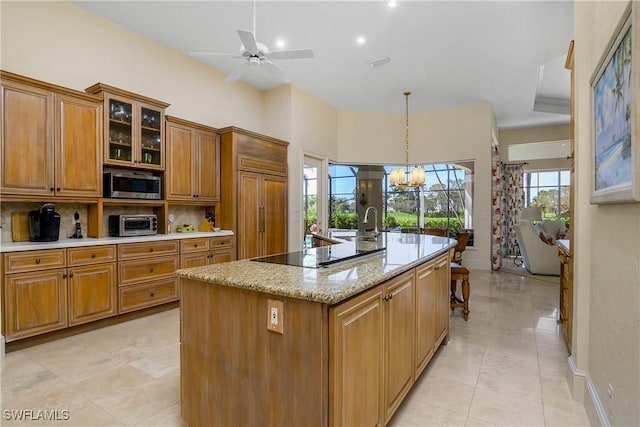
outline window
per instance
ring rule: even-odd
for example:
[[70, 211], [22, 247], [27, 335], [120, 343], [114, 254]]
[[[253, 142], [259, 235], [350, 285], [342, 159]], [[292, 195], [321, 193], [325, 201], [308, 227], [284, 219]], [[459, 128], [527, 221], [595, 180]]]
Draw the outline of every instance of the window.
[[354, 166], [334, 165], [329, 165], [329, 228], [338, 229], [353, 229], [357, 228], [357, 220], [355, 195], [356, 185], [356, 176], [358, 168]]
[[555, 171], [525, 172], [523, 177], [526, 207], [537, 207], [542, 210], [543, 218], [548, 219], [558, 219], [569, 220], [569, 199], [570, 189], [569, 184], [570, 178], [568, 170], [557, 170]]
[[[416, 230], [421, 227], [443, 227], [454, 233], [461, 229], [472, 229], [473, 162], [465, 162], [458, 164], [439, 164], [425, 165], [426, 175], [426, 186], [421, 189], [396, 189], [389, 185], [389, 172], [399, 166], [383, 166], [384, 172], [382, 186], [383, 198], [382, 215], [384, 228], [393, 231], [399, 231], [404, 228]], [[355, 229], [359, 226], [356, 211], [357, 166], [333, 164], [329, 166], [329, 229]]]

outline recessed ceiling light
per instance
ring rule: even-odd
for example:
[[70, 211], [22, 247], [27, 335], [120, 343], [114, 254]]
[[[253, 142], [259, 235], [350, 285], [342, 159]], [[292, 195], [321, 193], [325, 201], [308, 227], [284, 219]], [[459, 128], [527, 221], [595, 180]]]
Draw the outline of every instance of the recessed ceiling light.
[[373, 59], [367, 61], [367, 62], [371, 68], [383, 65], [388, 63], [392, 61], [391, 60], [388, 56], [384, 56], [379, 58]]
[[276, 42], [276, 46], [279, 48], [281, 48], [285, 47], [286, 44], [284, 40], [280, 39], [279, 38]]
[[357, 44], [361, 45], [365, 43], [366, 42], [366, 38], [362, 36], [358, 37], [356, 41], [357, 41]]
[[387, 3], [389, 8], [393, 8], [396, 7], [397, 3], [396, 1], [388, 1], [388, 3]]

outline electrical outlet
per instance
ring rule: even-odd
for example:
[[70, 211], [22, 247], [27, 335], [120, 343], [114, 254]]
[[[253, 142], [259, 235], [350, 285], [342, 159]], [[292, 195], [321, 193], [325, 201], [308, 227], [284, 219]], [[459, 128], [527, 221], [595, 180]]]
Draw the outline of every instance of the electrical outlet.
[[283, 302], [276, 300], [268, 299], [268, 309], [267, 330], [278, 333], [283, 334]]
[[608, 395], [609, 399], [612, 399], [613, 397], [614, 390], [612, 384], [610, 383], [608, 383]]
[[174, 221], [174, 216], [173, 214], [169, 214], [168, 217], [168, 221], [171, 223], [175, 222]]

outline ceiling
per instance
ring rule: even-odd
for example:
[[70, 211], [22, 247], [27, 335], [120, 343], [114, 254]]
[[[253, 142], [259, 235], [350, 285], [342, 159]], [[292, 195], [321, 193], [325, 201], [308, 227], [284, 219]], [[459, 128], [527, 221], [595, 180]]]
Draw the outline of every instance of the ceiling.
[[[570, 87], [569, 74], [563, 67], [565, 55], [573, 35], [573, 1], [399, 1], [392, 9], [386, 1], [261, 1], [256, 4], [256, 38], [271, 50], [311, 48], [315, 53], [314, 59], [278, 60], [274, 62], [293, 76], [292, 83], [338, 109], [404, 114], [405, 107], [403, 91], [411, 91], [410, 110], [412, 114], [486, 101], [491, 102], [500, 128], [526, 127], [569, 122], [569, 115], [563, 109], [561, 114], [534, 107], [537, 97], [553, 103], [568, 104]], [[237, 29], [253, 31], [253, 1], [78, 1], [78, 5], [185, 54], [196, 51], [238, 54], [241, 45]], [[259, 89], [268, 89], [284, 84], [263, 69], [257, 68], [244, 75], [240, 80]], [[242, 58], [220, 57], [194, 58], [228, 74], [243, 62]], [[372, 68], [367, 61], [386, 56], [392, 60], [386, 64]], [[286, 40], [284, 48], [277, 48], [275, 42], [280, 38]], [[358, 36], [367, 38], [362, 46], [355, 43]]]

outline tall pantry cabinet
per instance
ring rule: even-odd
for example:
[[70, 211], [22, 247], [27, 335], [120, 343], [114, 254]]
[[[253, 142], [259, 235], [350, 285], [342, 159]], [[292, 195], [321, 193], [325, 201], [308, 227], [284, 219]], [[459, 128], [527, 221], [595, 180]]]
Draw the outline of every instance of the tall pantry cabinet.
[[229, 127], [218, 130], [221, 136], [221, 175], [224, 179], [222, 183], [220, 208], [215, 223], [224, 229], [233, 229], [236, 234], [237, 260], [286, 252], [288, 235], [287, 170], [287, 142], [234, 127]]

